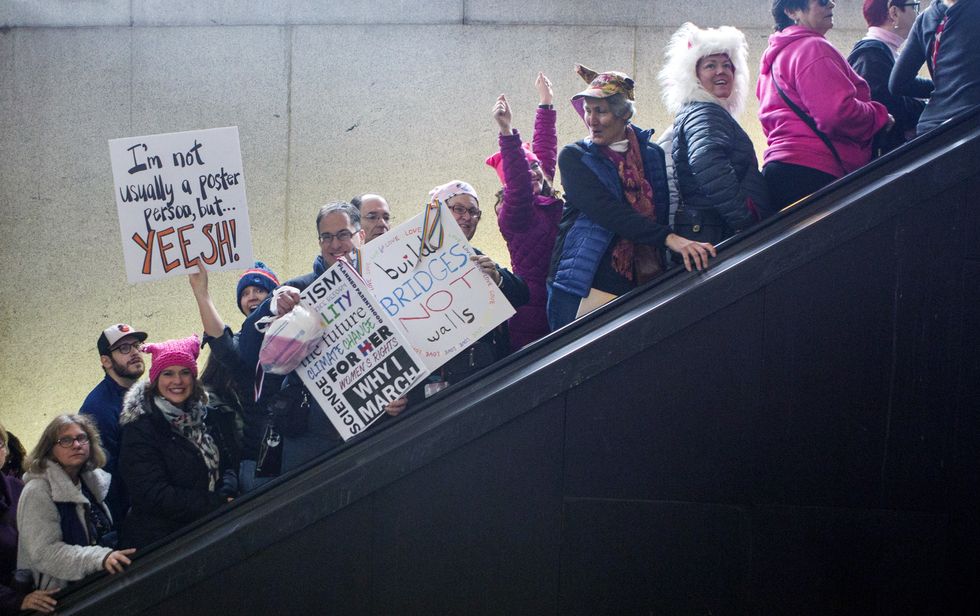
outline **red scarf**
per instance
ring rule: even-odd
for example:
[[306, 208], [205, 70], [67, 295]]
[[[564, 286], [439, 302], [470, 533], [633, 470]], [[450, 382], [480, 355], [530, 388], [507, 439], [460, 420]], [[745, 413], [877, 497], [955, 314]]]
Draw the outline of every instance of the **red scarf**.
[[[643, 163], [634, 127], [628, 125], [626, 132], [629, 146], [625, 155], [616, 152], [605, 146], [601, 150], [616, 166], [627, 202], [638, 213], [651, 220], [655, 220], [655, 211], [652, 187], [645, 177]], [[631, 281], [634, 279], [634, 243], [621, 237], [612, 251], [612, 265], [616, 272]]]

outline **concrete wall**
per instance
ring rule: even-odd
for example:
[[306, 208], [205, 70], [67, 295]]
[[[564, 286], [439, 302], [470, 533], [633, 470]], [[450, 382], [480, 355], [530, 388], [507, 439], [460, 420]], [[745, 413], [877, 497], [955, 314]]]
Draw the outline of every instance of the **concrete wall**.
[[[286, 278], [307, 272], [316, 251], [314, 209], [329, 200], [369, 191], [388, 196], [397, 222], [419, 210], [430, 187], [456, 177], [473, 182], [488, 212], [473, 242], [504, 263], [509, 262], [490, 207], [499, 182], [482, 160], [496, 149], [496, 131], [489, 112], [499, 92], [510, 95], [517, 127], [529, 138], [536, 98], [532, 83], [537, 70], [544, 70], [555, 83], [561, 143], [585, 136], [584, 126], [565, 101], [584, 86], [572, 70], [574, 63], [630, 72], [637, 81], [638, 126], [661, 129], [669, 123], [655, 81], [667, 39], [681, 22], [691, 20], [703, 26], [729, 24], [745, 29], [755, 67], [771, 27], [768, 0], [677, 2], [630, 0], [540, 2], [535, 0], [363, 0], [348, 2], [238, 0], [0, 0], [0, 325], [0, 419], [30, 445], [54, 414], [74, 411], [102, 375], [94, 343], [101, 328], [121, 320], [146, 329], [154, 340], [183, 336], [201, 328], [187, 281], [181, 278], [132, 286], [126, 283], [107, 146], [110, 138], [234, 125], [239, 126], [256, 255]], [[842, 0], [830, 38], [841, 50], [848, 50], [864, 29], [859, 0]], [[234, 303], [235, 273], [213, 274], [212, 291], [225, 318], [236, 328], [242, 319]], [[764, 145], [752, 97], [742, 120], [760, 151]]]

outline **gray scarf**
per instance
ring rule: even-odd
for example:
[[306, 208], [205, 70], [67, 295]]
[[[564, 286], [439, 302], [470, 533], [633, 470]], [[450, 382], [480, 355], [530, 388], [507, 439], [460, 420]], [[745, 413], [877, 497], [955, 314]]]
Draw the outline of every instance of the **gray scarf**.
[[163, 397], [156, 394], [153, 401], [168, 421], [174, 431], [192, 443], [200, 452], [209, 472], [209, 491], [213, 492], [219, 478], [219, 453], [213, 439], [207, 431], [204, 421], [207, 414], [205, 406], [200, 401], [194, 402], [192, 407], [188, 410], [175, 406]]

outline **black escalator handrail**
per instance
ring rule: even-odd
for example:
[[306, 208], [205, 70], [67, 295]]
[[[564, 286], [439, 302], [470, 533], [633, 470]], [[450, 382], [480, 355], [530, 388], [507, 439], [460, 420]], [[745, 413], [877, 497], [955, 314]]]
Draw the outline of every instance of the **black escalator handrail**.
[[[803, 237], [810, 255], [870, 229], [914, 201], [907, 193], [932, 194], [930, 173], [952, 185], [970, 175], [966, 167], [948, 169], [943, 162], [968, 144], [973, 161], [980, 159], [980, 109], [959, 117], [824, 188], [772, 218], [721, 244], [722, 252], [707, 273], [695, 274], [674, 269], [655, 283], [618, 298], [606, 306], [527, 347], [506, 360], [440, 394], [423, 407], [373, 435], [314, 462], [278, 484], [243, 498], [234, 507], [189, 526], [185, 533], [142, 555], [124, 575], [98, 577], [67, 594], [59, 606], [59, 614], [83, 613], [109, 599], [115, 611], [130, 613], [152, 606], [174, 591], [189, 587], [339, 509], [566, 391], [572, 386], [694, 322], [709, 312], [706, 299], [723, 287], [726, 301], [734, 301], [783, 271], [800, 265], [791, 254], [775, 265], [758, 255], [785, 250], [786, 238]], [[821, 221], [834, 222], [835, 214], [847, 210], [852, 215], [829, 236], [819, 233]], [[873, 192], [889, 193], [891, 200], [880, 199], [867, 207], [851, 208]], [[748, 283], [734, 292], [726, 280], [744, 270]], [[284, 511], [296, 513], [292, 518], [269, 519]], [[574, 355], [576, 362], [561, 361]]]
[[[717, 270], [720, 261], [752, 242], [774, 225], [782, 225], [788, 216], [811, 215], [815, 209], [830, 206], [830, 200], [825, 198], [829, 195], [844, 195], [860, 186], [865, 186], [871, 178], [880, 178], [882, 167], [892, 167], [910, 159], [914, 161], [919, 150], [929, 144], [967, 130], [975, 124], [980, 114], [980, 106], [953, 117], [925, 134], [921, 135], [798, 201], [782, 209], [778, 214], [756, 224], [746, 230], [719, 243], [716, 247], [720, 257], [712, 260], [708, 271]], [[687, 272], [680, 266], [669, 270], [662, 276], [644, 286], [617, 298], [593, 312], [567, 325], [556, 333], [571, 331], [615, 308], [639, 293], [646, 293], [651, 289], [669, 285], [678, 277], [704, 276], [697, 272]], [[520, 351], [524, 352], [542, 342], [543, 339]]]

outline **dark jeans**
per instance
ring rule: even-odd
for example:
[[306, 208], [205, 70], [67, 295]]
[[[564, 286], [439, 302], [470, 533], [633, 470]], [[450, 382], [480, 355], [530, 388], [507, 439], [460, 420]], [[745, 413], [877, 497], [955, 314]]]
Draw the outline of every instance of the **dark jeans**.
[[776, 161], [772, 161], [764, 165], [762, 172], [769, 188], [772, 210], [777, 211], [811, 194], [833, 182], [836, 178], [832, 175], [809, 167]]

